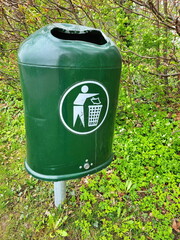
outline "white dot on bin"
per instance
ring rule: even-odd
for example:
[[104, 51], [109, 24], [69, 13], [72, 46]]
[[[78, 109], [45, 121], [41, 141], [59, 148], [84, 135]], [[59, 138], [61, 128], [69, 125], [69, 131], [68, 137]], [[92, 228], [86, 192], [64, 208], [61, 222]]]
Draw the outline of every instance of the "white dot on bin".
[[93, 164], [94, 163], [91, 163], [91, 167]]
[[88, 162], [88, 159], [86, 159], [85, 162]]
[[80, 169], [82, 169], [82, 166], [79, 166]]

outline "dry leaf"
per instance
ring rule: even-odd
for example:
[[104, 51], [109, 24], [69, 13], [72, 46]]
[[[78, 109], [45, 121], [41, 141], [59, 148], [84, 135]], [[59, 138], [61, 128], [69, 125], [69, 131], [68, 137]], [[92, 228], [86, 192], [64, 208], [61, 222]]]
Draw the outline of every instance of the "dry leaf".
[[172, 227], [176, 232], [180, 232], [180, 221], [174, 219], [172, 225]]
[[175, 119], [176, 121], [180, 120], [180, 112], [177, 112], [176, 115]]

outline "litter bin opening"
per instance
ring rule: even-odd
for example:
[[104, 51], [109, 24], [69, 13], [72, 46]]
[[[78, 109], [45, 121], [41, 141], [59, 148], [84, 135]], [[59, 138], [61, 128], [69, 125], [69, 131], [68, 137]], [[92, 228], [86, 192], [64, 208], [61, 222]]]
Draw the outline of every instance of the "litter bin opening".
[[66, 32], [64, 29], [55, 27], [51, 30], [51, 34], [55, 37], [59, 39], [66, 40], [75, 40], [84, 41], [100, 45], [107, 43], [106, 39], [105, 39], [100, 31], [96, 30], [88, 30], [85, 32], [70, 31]]

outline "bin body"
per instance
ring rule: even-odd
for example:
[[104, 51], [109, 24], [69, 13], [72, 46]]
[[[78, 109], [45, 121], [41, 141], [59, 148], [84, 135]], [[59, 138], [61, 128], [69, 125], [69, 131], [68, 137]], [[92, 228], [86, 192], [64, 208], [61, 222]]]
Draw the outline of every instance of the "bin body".
[[27, 143], [27, 157], [25, 161], [25, 166], [27, 171], [36, 178], [48, 181], [58, 181], [78, 178], [98, 171], [107, 166], [113, 160], [112, 147], [115, 115], [118, 97], [119, 83], [121, 67], [121, 58], [117, 49], [110, 39], [98, 30], [82, 26], [66, 24], [51, 24], [41, 29], [33, 34], [22, 43], [18, 53], [18, 60], [24, 103], [26, 135]]

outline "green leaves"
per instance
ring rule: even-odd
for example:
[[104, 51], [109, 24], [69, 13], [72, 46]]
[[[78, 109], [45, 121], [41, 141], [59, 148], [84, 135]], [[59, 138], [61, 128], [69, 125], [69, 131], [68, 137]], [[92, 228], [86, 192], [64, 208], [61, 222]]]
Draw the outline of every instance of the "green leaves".
[[157, 103], [149, 96], [149, 92], [140, 90], [134, 95], [127, 94], [127, 89], [122, 88], [119, 98], [119, 104], [116, 118], [113, 148], [115, 159], [108, 167], [100, 172], [79, 180], [68, 181], [67, 202], [59, 209], [55, 209], [53, 203], [53, 184], [36, 180], [25, 173], [23, 163], [25, 155], [24, 126], [22, 102], [18, 83], [13, 85], [2, 84], [2, 101], [2, 140], [1, 183], [1, 210], [3, 218], [8, 218], [8, 227], [3, 234], [5, 239], [10, 235], [19, 239], [45, 239], [57, 239], [74, 238], [90, 240], [123, 239], [174, 239], [176, 233], [171, 227], [173, 219], [178, 219], [179, 183], [179, 130], [177, 120], [177, 114], [174, 114], [173, 105], [165, 105], [163, 101]]
[[[37, 0], [16, 4], [9, 3], [3, 7], [11, 25], [4, 22], [3, 42], [1, 46], [2, 51], [0, 63], [3, 67], [2, 71], [4, 80], [1, 84], [1, 136], [1, 202], [1, 223], [3, 239], [65, 239], [100, 240], [125, 239], [123, 240], [138, 239], [168, 240], [178, 238], [177, 231], [179, 204], [179, 171], [180, 167], [178, 113], [178, 81], [177, 76], [169, 76], [166, 83], [162, 74], [173, 74], [178, 72], [178, 65], [179, 49], [177, 37], [170, 31], [166, 33], [148, 19], [149, 15], [145, 13], [145, 17], [141, 16], [143, 8], [138, 8], [137, 15], [130, 12], [136, 10], [131, 1], [93, 1], [73, 1], [74, 8], [70, 8], [68, 1], [43, 1]], [[37, 29], [53, 21], [76, 23], [78, 17], [84, 24], [90, 26], [94, 25], [107, 33], [119, 46], [123, 59], [122, 86], [119, 98], [119, 104], [116, 118], [113, 148], [115, 158], [109, 167], [96, 174], [78, 180], [68, 181], [66, 202], [61, 209], [55, 209], [53, 202], [53, 184], [32, 179], [25, 171], [23, 164], [25, 156], [25, 136], [22, 100], [19, 82], [13, 81], [18, 79], [16, 57], [16, 52], [20, 42]]]

